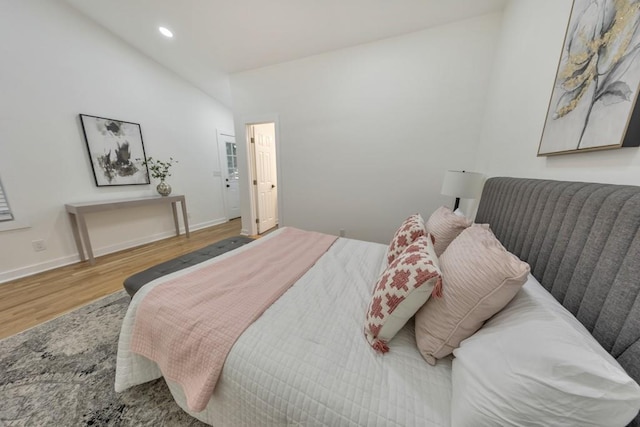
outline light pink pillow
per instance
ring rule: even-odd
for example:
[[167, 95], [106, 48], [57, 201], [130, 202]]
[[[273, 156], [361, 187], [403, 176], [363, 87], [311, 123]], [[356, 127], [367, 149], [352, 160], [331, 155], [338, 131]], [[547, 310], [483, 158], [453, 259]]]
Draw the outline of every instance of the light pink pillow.
[[415, 330], [418, 349], [429, 364], [435, 364], [436, 360], [446, 356], [459, 346], [460, 342], [474, 334], [486, 320], [502, 309], [516, 294], [525, 282], [530, 269], [529, 265], [507, 251], [497, 239], [487, 225], [475, 224], [462, 232], [439, 258], [443, 281], [443, 297], [429, 300], [415, 315]]
[[438, 257], [444, 252], [449, 244], [464, 230], [470, 226], [472, 222], [463, 216], [457, 215], [444, 205], [435, 211], [429, 218], [425, 224], [426, 232], [432, 235], [435, 240], [434, 246]]
[[437, 258], [430, 237], [421, 236], [388, 266], [379, 279], [375, 287], [371, 302], [367, 311], [364, 330], [365, 336], [373, 348], [377, 351], [383, 353], [388, 351], [388, 343], [405, 324], [427, 300], [433, 294], [437, 296], [441, 294], [442, 281]]
[[420, 214], [414, 214], [407, 218], [396, 232], [393, 237], [389, 245], [387, 252], [387, 263], [391, 264], [397, 256], [398, 256], [412, 243], [421, 236], [426, 235], [424, 220]]

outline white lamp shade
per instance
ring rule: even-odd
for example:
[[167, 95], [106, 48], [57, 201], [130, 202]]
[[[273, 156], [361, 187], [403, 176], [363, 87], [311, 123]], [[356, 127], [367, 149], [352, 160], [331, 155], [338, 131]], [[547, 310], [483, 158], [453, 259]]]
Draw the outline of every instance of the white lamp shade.
[[479, 173], [460, 171], [453, 171], [449, 170], [445, 174], [444, 180], [442, 185], [441, 194], [460, 198], [472, 199], [480, 197], [484, 182], [484, 175]]

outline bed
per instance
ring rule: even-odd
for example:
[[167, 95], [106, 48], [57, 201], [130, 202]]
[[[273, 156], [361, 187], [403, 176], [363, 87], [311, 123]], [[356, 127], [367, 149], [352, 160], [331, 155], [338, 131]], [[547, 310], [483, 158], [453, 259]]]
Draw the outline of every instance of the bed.
[[[393, 338], [393, 350], [382, 356], [372, 351], [362, 333], [363, 317], [370, 299], [372, 286], [386, 266], [386, 245], [339, 238], [315, 264], [242, 333], [228, 355], [212, 396], [203, 411], [190, 411], [181, 387], [168, 379], [167, 383], [177, 403], [194, 417], [212, 425], [412, 425], [451, 426], [452, 356], [439, 360], [435, 366], [427, 365], [417, 348], [412, 321]], [[486, 181], [475, 222], [490, 224], [497, 237], [508, 250], [530, 264], [532, 273], [542, 285], [576, 317], [635, 380], [640, 380], [640, 266], [637, 261], [640, 256], [640, 188], [636, 187], [510, 178], [493, 178]], [[255, 242], [203, 263], [158, 279], [142, 288], [133, 298], [123, 324], [119, 345], [115, 389], [120, 390], [163, 376], [156, 364], [130, 350], [131, 334], [140, 302], [155, 288], [182, 275], [267, 243], [284, 231], [279, 231]]]

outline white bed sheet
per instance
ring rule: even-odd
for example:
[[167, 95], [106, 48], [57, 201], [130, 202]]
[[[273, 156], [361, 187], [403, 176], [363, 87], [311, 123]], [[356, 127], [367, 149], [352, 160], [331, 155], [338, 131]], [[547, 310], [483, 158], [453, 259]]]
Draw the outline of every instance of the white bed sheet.
[[[416, 347], [412, 320], [391, 340], [389, 353], [381, 355], [373, 351], [365, 339], [362, 331], [365, 314], [373, 287], [383, 267], [386, 245], [340, 238], [319, 261], [255, 322], [240, 337], [229, 354], [212, 398], [204, 411], [197, 413], [186, 411], [203, 422], [217, 426], [262, 425], [419, 426], [450, 426], [451, 357], [440, 360], [436, 366], [430, 366], [422, 358]], [[199, 267], [195, 266], [157, 280], [143, 287], [133, 298], [123, 324], [119, 345], [116, 374], [116, 392], [162, 376], [156, 364], [128, 350], [137, 305], [151, 289], [164, 281]], [[177, 403], [186, 410], [184, 395], [179, 385], [167, 382]], [[206, 262], [211, 263], [245, 250], [248, 245]], [[251, 244], [258, 244], [276, 233]]]

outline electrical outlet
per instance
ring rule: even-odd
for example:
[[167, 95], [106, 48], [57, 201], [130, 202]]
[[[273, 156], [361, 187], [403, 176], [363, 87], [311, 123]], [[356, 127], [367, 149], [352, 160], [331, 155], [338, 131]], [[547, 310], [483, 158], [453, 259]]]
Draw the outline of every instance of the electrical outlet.
[[340, 229], [339, 232], [340, 237], [345, 237], [346, 235], [345, 229]]
[[46, 250], [46, 245], [45, 240], [36, 240], [32, 241], [32, 244], [34, 251], [38, 252]]

